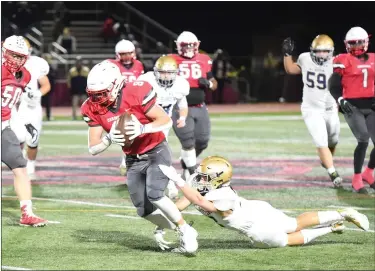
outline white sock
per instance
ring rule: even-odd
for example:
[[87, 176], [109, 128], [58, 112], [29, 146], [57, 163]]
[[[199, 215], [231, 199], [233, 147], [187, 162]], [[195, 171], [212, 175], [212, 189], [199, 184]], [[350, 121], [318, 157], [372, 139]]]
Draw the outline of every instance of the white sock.
[[332, 232], [331, 227], [322, 227], [324, 228], [312, 229], [307, 229], [301, 230], [301, 234], [303, 235], [304, 239], [304, 244], [307, 244], [314, 240], [316, 238], [327, 234]]
[[320, 225], [325, 224], [331, 223], [335, 221], [339, 221], [344, 219], [343, 218], [341, 214], [339, 212], [335, 211], [318, 211], [318, 216], [320, 224]]
[[26, 206], [26, 209], [25, 207], [24, 212], [28, 214], [32, 214], [32, 201], [30, 200], [23, 200], [21, 201], [20, 202], [20, 208], [23, 208], [21, 207]]
[[333, 167], [328, 168], [327, 171], [330, 175], [331, 174], [335, 172], [336, 171], [335, 167], [331, 166]]
[[162, 210], [158, 209], [157, 210], [150, 214], [145, 217], [144, 218], [157, 226], [162, 229], [169, 229], [174, 230], [176, 227], [176, 225], [169, 220], [161, 211]]
[[182, 148], [181, 153], [181, 157], [183, 160], [187, 168], [188, 167], [195, 167], [197, 162], [196, 159], [196, 153], [195, 149], [189, 150], [183, 150]]
[[175, 204], [172, 200], [165, 196], [160, 199], [156, 201], [152, 201], [152, 204], [163, 212], [166, 217], [171, 221], [175, 223], [176, 223], [182, 219], [182, 215]]

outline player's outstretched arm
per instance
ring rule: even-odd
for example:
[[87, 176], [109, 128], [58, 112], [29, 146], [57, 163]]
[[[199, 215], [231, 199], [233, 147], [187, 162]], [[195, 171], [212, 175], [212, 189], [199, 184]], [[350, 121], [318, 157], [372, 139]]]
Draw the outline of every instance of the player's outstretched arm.
[[209, 201], [204, 197], [195, 189], [191, 188], [181, 177], [176, 171], [174, 167], [171, 166], [159, 165], [159, 167], [165, 175], [177, 185], [183, 193], [187, 200], [191, 202], [193, 204], [197, 205], [207, 212], [216, 212], [217, 210], [212, 202]]
[[182, 211], [189, 207], [191, 204], [191, 202], [185, 197], [180, 198], [176, 203], [175, 203], [177, 207], [180, 210], [178, 211]]

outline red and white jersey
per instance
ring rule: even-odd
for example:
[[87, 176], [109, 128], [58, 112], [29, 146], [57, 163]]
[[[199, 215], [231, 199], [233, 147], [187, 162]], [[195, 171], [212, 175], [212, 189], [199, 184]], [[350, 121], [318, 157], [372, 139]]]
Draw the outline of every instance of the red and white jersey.
[[13, 107], [19, 100], [22, 94], [24, 89], [31, 79], [31, 76], [28, 70], [23, 66], [19, 72], [23, 75], [19, 79], [15, 78], [15, 74], [10, 73], [8, 69], [2, 65], [1, 71], [2, 75], [1, 81], [2, 79], [1, 90], [1, 115], [2, 121], [8, 121], [11, 117], [11, 112]]
[[120, 61], [113, 59], [107, 59], [111, 62], [115, 64], [119, 67], [121, 72], [124, 77], [125, 75], [125, 81], [126, 83], [130, 83], [136, 81], [139, 76], [144, 73], [144, 67], [142, 63], [138, 60], [133, 60], [133, 64], [128, 68], [125, 67]]
[[[142, 81], [136, 81], [127, 85], [121, 92], [116, 102], [117, 103], [115, 108], [112, 107], [107, 113], [101, 115], [92, 112], [90, 108], [88, 98], [81, 107], [81, 112], [84, 119], [90, 127], [101, 126], [108, 133], [110, 130], [113, 122], [126, 111], [136, 116], [139, 121], [143, 124], [147, 124], [153, 121], [147, 117], [146, 114], [156, 103], [156, 92], [149, 83]], [[126, 154], [142, 154], [147, 152], [155, 147], [165, 139], [163, 132], [157, 132], [155, 133], [149, 133], [138, 136], [134, 141], [130, 147], [123, 147], [123, 152]]]
[[347, 99], [366, 98], [370, 98], [375, 97], [374, 87], [375, 69], [375, 53], [368, 53], [369, 58], [366, 61], [358, 58], [348, 53], [345, 54], [341, 54], [335, 57], [333, 61], [333, 65], [334, 71], [342, 76], [343, 97]]
[[183, 57], [177, 54], [170, 54], [176, 61], [178, 65], [179, 69], [179, 75], [184, 78], [189, 82], [190, 88], [199, 88], [198, 79], [202, 77], [207, 79], [207, 73], [211, 72], [212, 66], [212, 60], [208, 55], [204, 54], [198, 53], [191, 59]]

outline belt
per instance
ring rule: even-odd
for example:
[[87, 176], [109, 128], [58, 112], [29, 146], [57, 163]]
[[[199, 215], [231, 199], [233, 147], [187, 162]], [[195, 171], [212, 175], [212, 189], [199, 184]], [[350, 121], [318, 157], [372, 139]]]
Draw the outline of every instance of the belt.
[[204, 106], [206, 104], [203, 103], [199, 103], [201, 104], [188, 105], [188, 107], [199, 107], [200, 108]]
[[146, 159], [148, 158], [148, 154], [131, 154], [129, 155], [125, 155], [128, 157], [134, 159], [140, 159], [138, 160]]

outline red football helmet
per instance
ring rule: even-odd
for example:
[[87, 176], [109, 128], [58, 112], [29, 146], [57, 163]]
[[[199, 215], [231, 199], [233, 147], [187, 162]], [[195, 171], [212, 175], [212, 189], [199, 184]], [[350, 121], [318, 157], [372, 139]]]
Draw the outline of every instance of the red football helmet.
[[7, 38], [2, 45], [2, 64], [12, 73], [19, 71], [23, 67], [27, 60], [29, 54], [29, 50], [27, 44], [22, 36], [17, 36], [13, 35], [13, 36]]
[[90, 107], [93, 112], [100, 114], [104, 114], [108, 111], [108, 107], [112, 105], [116, 100], [121, 89], [124, 87], [125, 79], [117, 65], [109, 61], [106, 60], [100, 63], [99, 63], [93, 67], [88, 76], [87, 81], [87, 87], [86, 91], [88, 95], [89, 99]]
[[187, 31], [185, 31], [180, 34], [175, 42], [177, 47], [178, 54], [185, 57], [189, 58], [193, 58], [199, 51], [200, 42], [197, 38], [196, 35], [191, 32]]
[[355, 56], [361, 55], [367, 52], [369, 43], [369, 37], [370, 37], [366, 31], [363, 28], [359, 27], [352, 27], [347, 33], [344, 41], [346, 48], [347, 52]]

